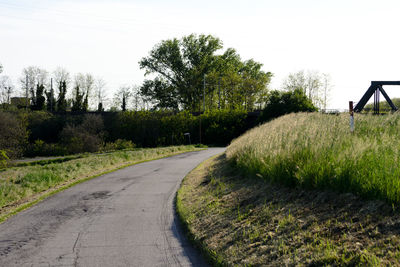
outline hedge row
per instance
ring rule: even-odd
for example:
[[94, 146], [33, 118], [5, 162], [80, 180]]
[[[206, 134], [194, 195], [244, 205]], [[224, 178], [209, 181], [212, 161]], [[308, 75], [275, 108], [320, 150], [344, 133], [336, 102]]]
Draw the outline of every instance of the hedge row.
[[[87, 145], [89, 139], [96, 148], [101, 143], [105, 144], [123, 140], [130, 141], [139, 147], [151, 147], [188, 144], [190, 135], [190, 142], [210, 145], [225, 146], [248, 129], [254, 126], [258, 117], [257, 113], [248, 113], [244, 111], [226, 110], [212, 111], [200, 115], [187, 112], [174, 113], [162, 111], [137, 111], [94, 113], [76, 113], [54, 114], [42, 111], [26, 112], [0, 112], [0, 117], [6, 118], [10, 125], [2, 125], [0, 132], [0, 140], [3, 136], [10, 138], [11, 129], [15, 128], [15, 123], [10, 123], [16, 121], [22, 134], [16, 136], [17, 140], [13, 143], [18, 152], [15, 156], [21, 156], [21, 150], [27, 156], [32, 156], [50, 154], [46, 149], [57, 154], [66, 154], [80, 152], [79, 139]], [[0, 150], [8, 150], [8, 154], [12, 154], [9, 147], [2, 147], [0, 142]]]

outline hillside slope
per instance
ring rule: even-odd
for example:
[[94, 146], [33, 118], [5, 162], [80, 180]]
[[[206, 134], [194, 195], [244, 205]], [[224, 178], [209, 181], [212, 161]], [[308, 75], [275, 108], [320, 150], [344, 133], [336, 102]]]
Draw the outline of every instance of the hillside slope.
[[265, 179], [291, 186], [300, 186], [306, 188], [314, 188], [327, 189], [342, 192], [352, 192], [361, 196], [371, 198], [379, 198], [397, 205], [400, 201], [400, 168], [398, 168], [400, 161], [400, 114], [382, 116], [364, 115], [355, 114], [355, 131], [351, 133], [349, 127], [349, 118], [348, 114], [335, 115], [298, 113], [284, 116], [253, 129], [232, 142], [226, 152], [228, 160], [241, 170], [261, 177]]
[[186, 177], [177, 196], [177, 211], [192, 240], [208, 257], [214, 265], [322, 266], [326, 265], [341, 266], [387, 266], [400, 265], [400, 251], [399, 172], [398, 168], [400, 143], [399, 144], [400, 116], [356, 116], [356, 129], [354, 133], [349, 132], [348, 115], [291, 114], [257, 127], [234, 141], [228, 148], [226, 153], [203, 164]]

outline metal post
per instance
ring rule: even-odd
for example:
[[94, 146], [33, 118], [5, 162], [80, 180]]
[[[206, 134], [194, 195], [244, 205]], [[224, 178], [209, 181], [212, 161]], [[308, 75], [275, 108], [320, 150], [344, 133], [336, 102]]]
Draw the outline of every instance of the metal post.
[[353, 105], [353, 101], [349, 101], [349, 105], [350, 121], [350, 131], [353, 132], [354, 130], [354, 114]]

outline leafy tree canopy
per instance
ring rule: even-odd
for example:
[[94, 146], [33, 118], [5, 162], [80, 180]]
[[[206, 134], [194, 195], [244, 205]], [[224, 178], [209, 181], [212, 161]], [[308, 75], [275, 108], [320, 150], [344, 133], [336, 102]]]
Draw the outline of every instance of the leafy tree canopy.
[[[145, 75], [153, 75], [152, 79], [145, 80], [140, 90], [142, 95], [148, 99], [154, 101], [155, 108], [184, 109], [198, 112], [205, 98], [208, 109], [212, 109], [218, 100], [223, 107], [236, 108], [244, 107], [250, 110], [261, 96], [265, 95], [272, 73], [261, 71], [262, 65], [252, 60], [242, 61], [236, 50], [230, 48], [218, 56], [216, 53], [223, 48], [222, 42], [219, 38], [209, 35], [196, 35], [192, 34], [179, 39], [163, 40], [150, 51], [149, 57], [145, 57], [139, 62], [140, 68], [146, 71]], [[206, 82], [205, 97], [203, 95], [204, 77]]]
[[270, 92], [265, 108], [262, 113], [259, 119], [262, 122], [268, 121], [272, 119], [276, 118], [285, 114], [300, 112], [313, 112], [318, 110], [313, 104], [311, 100], [306, 96], [305, 92], [301, 89], [298, 88], [291, 91], [281, 91], [275, 90]]

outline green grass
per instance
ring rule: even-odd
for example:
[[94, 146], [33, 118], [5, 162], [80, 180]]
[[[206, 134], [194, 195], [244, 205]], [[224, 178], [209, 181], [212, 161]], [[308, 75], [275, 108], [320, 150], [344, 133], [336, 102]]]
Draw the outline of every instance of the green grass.
[[175, 146], [171, 147], [146, 149], [137, 149], [133, 151], [120, 151], [104, 154], [88, 154], [80, 158], [70, 159], [67, 161], [50, 161], [45, 165], [32, 165], [16, 167], [11, 167], [0, 171], [0, 217], [4, 218], [18, 210], [22, 207], [26, 208], [32, 203], [36, 203], [38, 199], [42, 198], [72, 185], [111, 171], [141, 162], [151, 160], [198, 149], [193, 146]]
[[343, 194], [326, 191], [291, 188], [270, 182], [253, 175], [243, 175], [230, 165], [224, 155], [207, 161], [186, 176], [176, 196], [176, 210], [192, 242], [201, 250], [214, 266], [390, 266], [400, 266], [400, 213], [393, 210], [391, 205], [379, 200], [367, 201], [348, 193]]
[[[382, 114], [386, 114], [392, 112], [391, 108], [386, 100], [384, 100], [379, 102], [379, 107], [381, 115]], [[365, 106], [362, 112], [364, 113], [368, 113], [368, 112], [372, 113], [373, 111], [374, 105], [375, 104], [371, 103], [366, 105]], [[400, 98], [395, 98], [391, 99], [394, 105], [398, 108], [400, 107]]]
[[47, 165], [53, 163], [61, 163], [67, 161], [84, 157], [90, 155], [88, 154], [77, 154], [79, 155], [74, 155], [62, 157], [55, 158], [53, 159], [49, 159], [35, 160], [24, 162], [12, 162], [7, 165], [10, 167], [20, 167], [27, 166], [40, 165], [42, 166]]
[[349, 117], [346, 113], [338, 116], [314, 113], [307, 114], [301, 113], [287, 115], [253, 129], [232, 142], [226, 152], [228, 160], [239, 169], [251, 174], [292, 187], [316, 188], [332, 190], [340, 192], [352, 192], [367, 198], [379, 198], [396, 205], [400, 204], [400, 115], [396, 114], [383, 116], [363, 115], [355, 114], [355, 130], [352, 134], [349, 129]]

